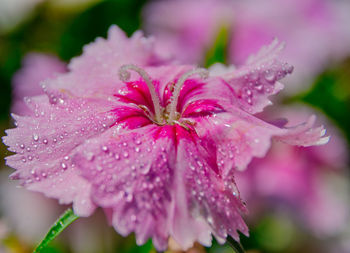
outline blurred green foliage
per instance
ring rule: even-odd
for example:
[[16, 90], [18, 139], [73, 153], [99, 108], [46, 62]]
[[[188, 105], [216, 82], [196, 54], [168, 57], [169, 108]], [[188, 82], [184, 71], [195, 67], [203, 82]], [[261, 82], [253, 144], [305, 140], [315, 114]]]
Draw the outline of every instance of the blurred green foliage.
[[216, 63], [220, 63], [227, 64], [228, 52], [228, 45], [230, 40], [230, 36], [229, 27], [226, 26], [222, 26], [217, 35], [212, 47], [209, 48], [206, 53], [205, 58], [204, 65], [205, 67], [209, 67], [212, 65]]
[[350, 58], [336, 68], [327, 70], [317, 78], [313, 87], [307, 92], [294, 99], [303, 101], [321, 110], [341, 128], [350, 144]]

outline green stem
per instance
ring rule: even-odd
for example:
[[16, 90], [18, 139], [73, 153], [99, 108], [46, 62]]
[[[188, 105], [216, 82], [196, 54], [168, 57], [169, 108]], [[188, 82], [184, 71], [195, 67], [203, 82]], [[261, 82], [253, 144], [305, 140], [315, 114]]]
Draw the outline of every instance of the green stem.
[[33, 253], [38, 253], [40, 252], [53, 240], [67, 227], [73, 222], [79, 218], [79, 216], [75, 215], [72, 209], [68, 208], [62, 215], [49, 230], [45, 237], [34, 250]]

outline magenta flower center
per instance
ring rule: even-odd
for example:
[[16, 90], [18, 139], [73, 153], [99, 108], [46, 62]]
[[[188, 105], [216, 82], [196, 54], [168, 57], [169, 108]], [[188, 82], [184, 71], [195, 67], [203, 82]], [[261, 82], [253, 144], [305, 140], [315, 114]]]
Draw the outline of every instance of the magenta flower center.
[[170, 103], [164, 107], [161, 104], [160, 99], [157, 93], [154, 85], [151, 79], [145, 70], [134, 65], [130, 64], [131, 65], [124, 65], [120, 68], [119, 73], [120, 79], [125, 82], [130, 79], [130, 72], [127, 70], [133, 70], [139, 74], [143, 79], [147, 85], [150, 94], [154, 109], [154, 114], [152, 114], [148, 108], [143, 107], [144, 110], [148, 112], [148, 116], [155, 124], [162, 125], [171, 125], [178, 124], [184, 126], [179, 120], [181, 118], [181, 114], [177, 110], [179, 99], [181, 89], [188, 78], [193, 75], [198, 74], [204, 79], [208, 77], [209, 74], [207, 70], [199, 68], [191, 70], [183, 74], [178, 80], [175, 84], [173, 90], [172, 95], [170, 99]]

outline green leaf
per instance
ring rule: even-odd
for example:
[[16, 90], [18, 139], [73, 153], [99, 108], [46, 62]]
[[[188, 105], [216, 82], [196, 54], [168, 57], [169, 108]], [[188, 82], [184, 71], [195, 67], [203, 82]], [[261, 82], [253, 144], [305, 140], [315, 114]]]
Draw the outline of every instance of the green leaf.
[[67, 227], [73, 222], [80, 217], [79, 216], [75, 215], [72, 209], [70, 208], [65, 211], [65, 212], [55, 223], [51, 228], [45, 237], [36, 248], [33, 252], [33, 253], [37, 253], [42, 252], [43, 249], [53, 240]]
[[226, 26], [222, 26], [218, 33], [213, 45], [207, 52], [205, 58], [205, 67], [209, 67], [215, 63], [221, 63], [226, 64], [227, 62], [228, 51], [229, 35], [229, 28]]

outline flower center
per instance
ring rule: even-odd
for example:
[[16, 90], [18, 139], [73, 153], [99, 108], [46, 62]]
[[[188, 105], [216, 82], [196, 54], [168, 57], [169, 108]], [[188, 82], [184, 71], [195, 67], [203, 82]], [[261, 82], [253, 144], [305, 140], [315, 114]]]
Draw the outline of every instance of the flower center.
[[156, 124], [161, 125], [169, 124], [171, 125], [176, 124], [180, 124], [179, 120], [181, 116], [181, 114], [175, 110], [177, 110], [177, 106], [181, 90], [186, 80], [192, 75], [199, 74], [201, 78], [206, 79], [210, 73], [206, 69], [200, 68], [194, 69], [187, 72], [182, 75], [175, 84], [173, 93], [171, 97], [169, 106], [165, 109], [161, 106], [159, 97], [157, 93], [154, 85], [150, 77], [145, 70], [137, 66], [132, 64], [120, 66], [119, 75], [120, 79], [124, 82], [129, 81], [131, 75], [129, 71], [130, 69], [138, 73], [143, 79], [147, 85], [150, 92], [151, 97], [154, 107], [155, 114], [153, 120]]

